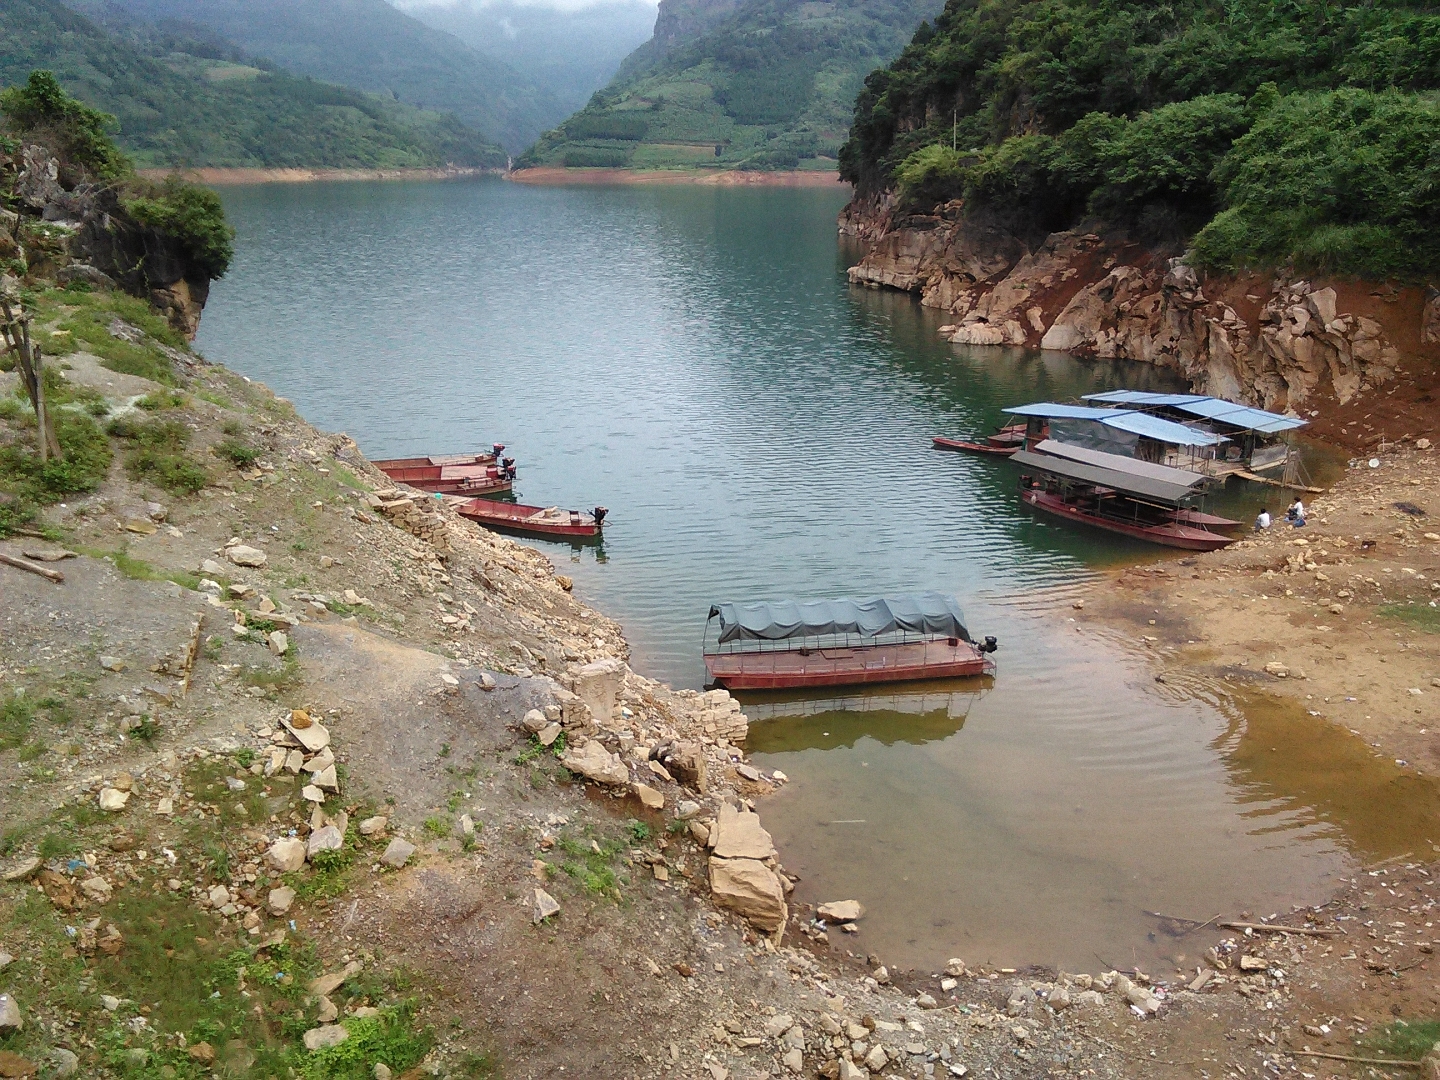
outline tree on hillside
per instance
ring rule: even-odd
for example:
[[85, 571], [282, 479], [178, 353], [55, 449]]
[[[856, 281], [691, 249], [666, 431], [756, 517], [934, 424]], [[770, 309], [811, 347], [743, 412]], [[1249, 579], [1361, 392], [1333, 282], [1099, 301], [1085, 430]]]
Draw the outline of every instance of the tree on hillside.
[[64, 164], [79, 168], [99, 179], [116, 179], [131, 172], [131, 164], [108, 133], [116, 124], [114, 116], [92, 108], [67, 94], [51, 71], [37, 70], [31, 72], [25, 85], [12, 87], [0, 92], [0, 110], [16, 133], [32, 136], [47, 144]]

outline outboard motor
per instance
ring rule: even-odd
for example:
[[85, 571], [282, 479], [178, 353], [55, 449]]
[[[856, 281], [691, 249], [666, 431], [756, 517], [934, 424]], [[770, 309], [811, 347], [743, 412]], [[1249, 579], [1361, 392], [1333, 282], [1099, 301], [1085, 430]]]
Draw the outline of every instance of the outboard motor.
[[497, 461], [499, 460], [502, 453], [505, 448], [505, 444], [495, 443], [491, 445], [493, 453]]
[[512, 457], [501, 458], [502, 469], [502, 473], [507, 479], [514, 480], [516, 477], [516, 459]]
[[998, 642], [995, 636], [991, 635], [985, 637], [982, 642], [978, 647], [980, 652], [985, 653], [994, 653], [998, 648]]
[[597, 528], [601, 526], [608, 513], [608, 509], [603, 506], [596, 506], [593, 511], [594, 520]]

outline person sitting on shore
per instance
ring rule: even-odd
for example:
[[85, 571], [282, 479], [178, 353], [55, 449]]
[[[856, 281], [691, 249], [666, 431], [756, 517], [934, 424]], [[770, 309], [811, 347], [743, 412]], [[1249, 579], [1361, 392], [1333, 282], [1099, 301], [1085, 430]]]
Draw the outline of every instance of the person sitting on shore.
[[1262, 531], [1270, 528], [1272, 524], [1272, 519], [1267, 508], [1261, 510], [1255, 521], [1254, 527], [1255, 531]]
[[1294, 528], [1299, 528], [1304, 527], [1305, 523], [1305, 509], [1301, 500], [1297, 497], [1296, 499], [1287, 510], [1286, 518]]

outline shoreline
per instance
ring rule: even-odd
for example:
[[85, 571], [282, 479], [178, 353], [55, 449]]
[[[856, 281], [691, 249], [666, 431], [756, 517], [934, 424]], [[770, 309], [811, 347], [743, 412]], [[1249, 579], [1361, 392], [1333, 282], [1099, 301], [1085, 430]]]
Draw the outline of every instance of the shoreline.
[[503, 169], [456, 167], [372, 169], [310, 168], [198, 167], [181, 169], [159, 168], [137, 170], [138, 176], [158, 181], [174, 174], [192, 182], [213, 186], [227, 186], [270, 183], [290, 184], [335, 181], [384, 181], [466, 179], [504, 175]]
[[548, 166], [513, 170], [505, 178], [515, 183], [550, 186], [582, 185], [587, 186], [669, 185], [781, 187], [849, 188], [849, 184], [840, 179], [837, 173], [817, 170], [799, 170], [784, 172], [756, 172], [731, 169], [703, 172], [691, 170], [635, 170], [616, 168], [571, 168]]

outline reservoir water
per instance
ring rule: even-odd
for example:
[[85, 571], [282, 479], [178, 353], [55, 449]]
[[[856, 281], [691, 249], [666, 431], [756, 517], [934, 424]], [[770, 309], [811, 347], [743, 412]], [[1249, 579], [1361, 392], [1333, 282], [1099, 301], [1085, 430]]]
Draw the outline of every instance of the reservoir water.
[[[493, 182], [266, 185], [222, 192], [238, 233], [236, 266], [213, 290], [198, 342], [205, 354], [273, 387], [319, 427], [349, 432], [371, 457], [468, 450], [501, 440], [519, 460], [521, 499], [546, 505], [610, 507], [602, 549], [540, 544], [586, 600], [624, 624], [637, 671], [679, 685], [701, 685], [700, 638], [712, 601], [939, 589], [961, 597], [973, 631], [1000, 637], [999, 676], [989, 683], [821, 700], [752, 703], [751, 750], [793, 779], [761, 809], [805, 901], [857, 897], [871, 910], [854, 947], [905, 965], [1051, 962], [1078, 970], [1175, 964], [1191, 945], [1160, 935], [1145, 910], [1200, 919], [1247, 910], [1260, 916], [1323, 899], [1339, 876], [1440, 833], [1408, 782], [1353, 740], [1284, 710], [1239, 702], [1204, 684], [1155, 684], [1136, 643], [1075, 625], [1069, 603], [1076, 585], [1107, 565], [1156, 557], [1153, 549], [1049, 524], [1018, 507], [1013, 465], [930, 450], [929, 436], [990, 431], [1007, 405], [1123, 386], [1172, 388], [1155, 369], [1018, 350], [952, 348], [934, 333], [941, 318], [904, 296], [849, 287], [833, 220], [844, 199], [833, 191], [691, 187], [539, 188]], [[1227, 509], [1253, 514], [1259, 496], [1239, 494]]]

